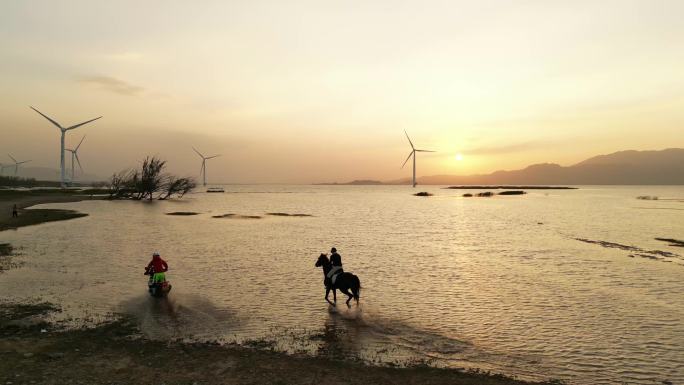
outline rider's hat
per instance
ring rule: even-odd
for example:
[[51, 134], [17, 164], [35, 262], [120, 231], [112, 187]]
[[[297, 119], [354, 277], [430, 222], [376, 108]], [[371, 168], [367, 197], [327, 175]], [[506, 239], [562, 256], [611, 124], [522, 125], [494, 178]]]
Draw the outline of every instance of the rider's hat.
[[337, 251], [338, 250], [334, 247], [332, 247], [331, 252], [333, 252], [333, 253]]
[[159, 252], [158, 251], [154, 251], [153, 254], [153, 256], [160, 256]]

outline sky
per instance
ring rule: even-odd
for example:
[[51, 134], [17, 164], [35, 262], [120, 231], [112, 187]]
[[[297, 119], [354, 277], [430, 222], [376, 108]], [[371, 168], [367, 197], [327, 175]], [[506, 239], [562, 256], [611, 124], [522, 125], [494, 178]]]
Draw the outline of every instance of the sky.
[[31, 105], [66, 126], [102, 115], [102, 119], [67, 133], [67, 148], [87, 135], [79, 154], [86, 172], [103, 176], [136, 165], [148, 154], [166, 159], [172, 172], [198, 177], [201, 161], [190, 146], [208, 155], [222, 154], [207, 163], [209, 181], [220, 183], [310, 183], [364, 179], [388, 180], [411, 177], [410, 163], [400, 168], [410, 151], [404, 129], [418, 148], [437, 151], [418, 155], [418, 175], [485, 173], [547, 162], [570, 165], [595, 155], [630, 149], [645, 150], [684, 147], [684, 2], [679, 0], [637, 1], [632, 0], [406, 1], [397, 0], [295, 1], [8, 1], [0, 3], [0, 163], [10, 162], [4, 153], [32, 161], [31, 166], [59, 167], [59, 130], [27, 107]]

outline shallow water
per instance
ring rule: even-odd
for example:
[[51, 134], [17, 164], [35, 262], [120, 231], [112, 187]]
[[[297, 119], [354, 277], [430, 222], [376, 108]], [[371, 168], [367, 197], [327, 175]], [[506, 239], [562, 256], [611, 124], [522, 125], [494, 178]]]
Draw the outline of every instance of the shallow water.
[[[23, 267], [0, 274], [0, 291], [11, 299], [41, 299], [62, 304], [66, 311], [60, 316], [74, 322], [97, 322], [116, 312], [132, 314], [151, 338], [228, 341], [272, 349], [395, 364], [428, 362], [438, 366], [480, 368], [531, 379], [559, 378], [576, 384], [684, 383], [684, 248], [671, 246], [654, 237], [684, 239], [684, 187], [586, 187], [579, 190], [531, 190], [527, 195], [485, 198], [462, 198], [463, 191], [422, 186], [436, 195], [428, 198], [415, 197], [407, 186], [226, 186], [226, 194], [193, 194], [180, 201], [151, 203], [94, 201], [39, 206], [77, 209], [91, 216], [0, 233], [0, 241], [8, 241], [20, 248]], [[347, 270], [359, 275], [362, 285], [360, 308], [330, 308], [323, 299], [322, 272], [313, 266], [318, 254], [337, 246]], [[168, 302], [148, 298], [143, 268], [155, 249], [170, 263], [173, 288]], [[309, 214], [313, 217], [267, 216], [267, 212]], [[164, 216], [173, 211], [198, 211], [196, 216]], [[642, 201], [636, 196], [654, 195], [675, 200]], [[211, 218], [226, 213], [239, 214], [229, 218]]]

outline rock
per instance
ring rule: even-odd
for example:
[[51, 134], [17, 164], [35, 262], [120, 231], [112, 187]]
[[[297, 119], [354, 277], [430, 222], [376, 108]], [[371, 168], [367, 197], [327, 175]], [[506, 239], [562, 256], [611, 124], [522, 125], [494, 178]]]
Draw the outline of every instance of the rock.
[[469, 193], [465, 193], [464, 195], [463, 193], [463, 197], [473, 197], [473, 194]]
[[426, 197], [433, 196], [433, 194], [428, 192], [419, 192], [412, 195], [415, 195], [413, 196]]
[[29, 358], [33, 357], [34, 354], [29, 352], [25, 353], [23, 355], [24, 358]]
[[190, 216], [197, 215], [200, 213], [194, 212], [188, 212], [181, 211], [177, 212], [174, 212], [166, 213], [166, 215], [183, 216]]
[[64, 353], [60, 352], [55, 352], [53, 353], [48, 353], [48, 357], [54, 359], [60, 359], [64, 357], [65, 355]]
[[526, 192], [521, 190], [510, 190], [506, 191], [503, 191], [497, 194], [500, 195], [522, 195], [526, 194]]
[[493, 192], [489, 192], [490, 191], [486, 192], [481, 192], [476, 195], [479, 197], [491, 197], [495, 194]]

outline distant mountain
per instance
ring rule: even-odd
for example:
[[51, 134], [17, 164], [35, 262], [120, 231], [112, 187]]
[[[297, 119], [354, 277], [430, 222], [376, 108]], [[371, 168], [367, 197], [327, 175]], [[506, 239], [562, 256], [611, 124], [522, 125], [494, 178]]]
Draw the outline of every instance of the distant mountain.
[[[20, 166], [19, 171], [17, 176], [25, 178], [32, 178], [41, 181], [60, 181], [60, 170], [44, 167], [24, 167]], [[96, 181], [101, 181], [105, 179], [96, 175], [88, 174], [87, 173], [82, 175], [76, 171], [76, 181], [85, 181], [89, 182]], [[8, 176], [14, 176], [14, 167], [4, 169], [3, 175]], [[69, 168], [68, 172], [70, 172]]]
[[[536, 164], [520, 170], [504, 171], [497, 171], [490, 174], [465, 176], [445, 175], [426, 176], [418, 178], [417, 183], [426, 185], [435, 184], [443, 185], [450, 184], [467, 185], [471, 184], [486, 185], [496, 184], [501, 185], [515, 184], [526, 185], [677, 185], [684, 185], [684, 149], [678, 148], [673, 148], [657, 151], [622, 151], [610, 154], [593, 157], [571, 166], [566, 167], [551, 163]], [[384, 184], [410, 184], [410, 177], [398, 180], [386, 182]]]

